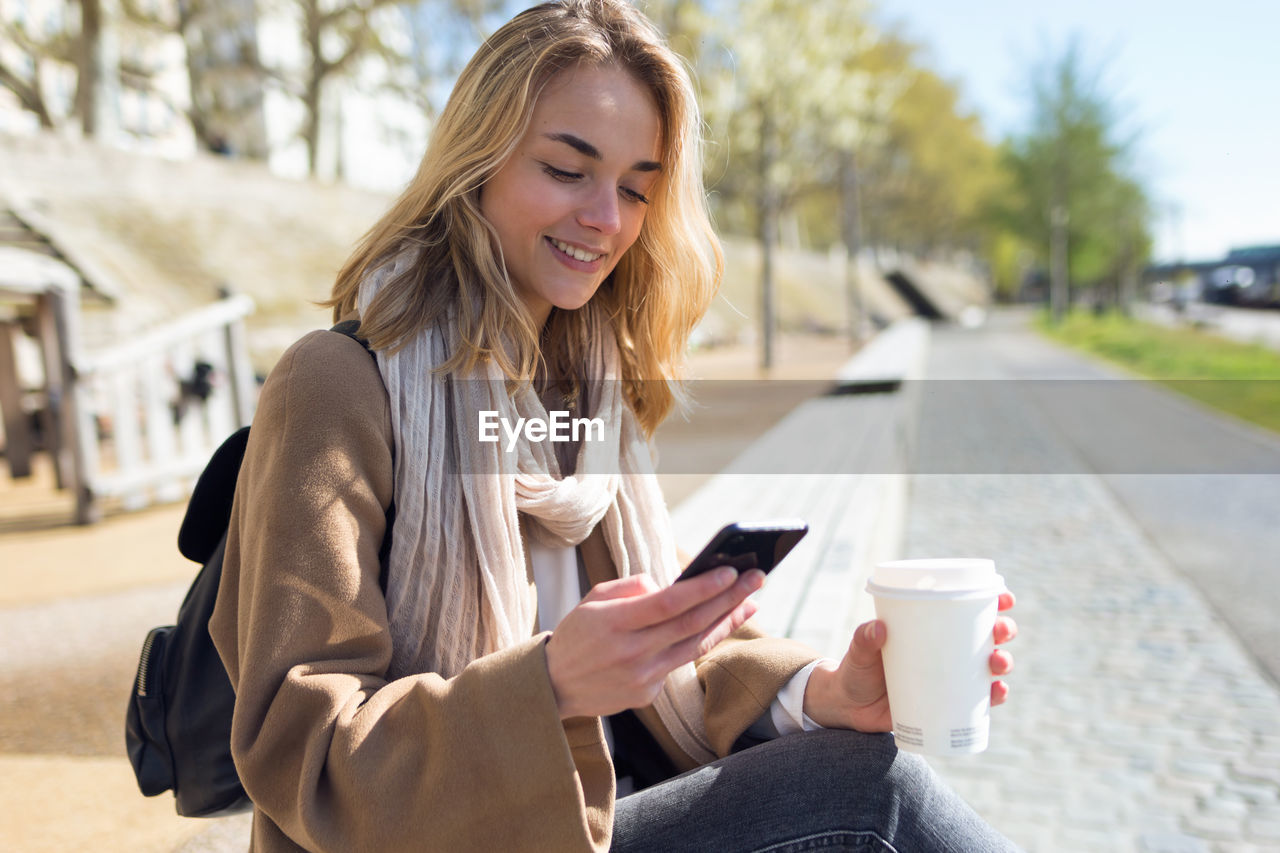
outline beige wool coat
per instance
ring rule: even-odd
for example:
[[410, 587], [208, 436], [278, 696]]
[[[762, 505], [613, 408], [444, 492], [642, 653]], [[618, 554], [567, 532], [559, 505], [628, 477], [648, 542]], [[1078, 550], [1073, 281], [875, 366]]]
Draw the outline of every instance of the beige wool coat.
[[[237, 693], [231, 747], [242, 780], [255, 805], [252, 849], [259, 851], [575, 851], [608, 850], [613, 823], [614, 773], [599, 718], [559, 719], [549, 678], [542, 634], [475, 661], [451, 680], [429, 672], [387, 681], [391, 647], [378, 555], [393, 491], [393, 444], [389, 402], [375, 364], [359, 343], [336, 333], [321, 330], [304, 337], [283, 356], [264, 386], [238, 484], [218, 600], [209, 628]], [[706, 725], [720, 756], [767, 710], [781, 686], [818, 654], [799, 643], [761, 636], [746, 626], [695, 665], [706, 696]], [[617, 575], [602, 540], [595, 532], [580, 548], [593, 584]], [[637, 713], [683, 770], [695, 764], [676, 747], [650, 707]]]

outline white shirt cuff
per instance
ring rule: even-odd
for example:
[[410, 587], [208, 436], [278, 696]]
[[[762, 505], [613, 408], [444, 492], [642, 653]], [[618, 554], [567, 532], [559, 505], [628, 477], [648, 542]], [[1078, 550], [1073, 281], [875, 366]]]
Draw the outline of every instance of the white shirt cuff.
[[823, 728], [806, 715], [803, 710], [803, 702], [806, 688], [810, 677], [815, 668], [828, 659], [820, 659], [812, 662], [796, 673], [792, 678], [779, 692], [770, 707], [770, 717], [779, 735], [818, 730]]

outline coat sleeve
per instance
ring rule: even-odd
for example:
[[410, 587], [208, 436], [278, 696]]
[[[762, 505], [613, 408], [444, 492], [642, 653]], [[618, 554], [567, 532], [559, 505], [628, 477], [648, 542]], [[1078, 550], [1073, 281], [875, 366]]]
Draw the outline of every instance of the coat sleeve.
[[613, 781], [599, 726], [560, 721], [546, 668], [544, 635], [476, 661], [451, 680], [429, 672], [386, 681], [391, 646], [378, 555], [393, 490], [392, 440], [387, 397], [375, 365], [357, 342], [317, 331], [287, 352], [264, 386], [238, 484], [219, 595], [210, 629], [236, 692], [231, 748], [243, 783], [256, 807], [255, 842], [265, 849], [292, 846], [269, 841], [279, 833], [308, 850], [475, 849], [591, 849], [608, 843]]
[[807, 664], [821, 657], [815, 650], [797, 641], [769, 636], [758, 630], [753, 622], [748, 622], [696, 662], [697, 677], [705, 693], [705, 724], [714, 752], [721, 757], [728, 755], [741, 735], [769, 710], [779, 691]]

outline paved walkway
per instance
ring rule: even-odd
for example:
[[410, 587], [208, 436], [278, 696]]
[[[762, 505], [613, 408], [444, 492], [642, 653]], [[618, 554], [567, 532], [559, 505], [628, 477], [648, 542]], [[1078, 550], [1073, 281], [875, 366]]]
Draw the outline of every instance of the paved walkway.
[[[1280, 692], [1221, 620], [1132, 519], [1101, 477], [1088, 473], [949, 473], [912, 476], [905, 548], [907, 556], [971, 555], [993, 557], [1019, 599], [1014, 614], [1023, 631], [1012, 647], [1017, 659], [1010, 704], [993, 711], [992, 745], [985, 755], [930, 761], [990, 821], [1029, 851], [1143, 851], [1149, 853], [1280, 851]], [[1001, 434], [1000, 442], [1014, 442], [1013, 432], [969, 428], [957, 439], [954, 422], [925, 422], [920, 429], [945, 431], [952, 459]], [[958, 332], [935, 335], [930, 348], [934, 375], [956, 367], [958, 349], [975, 345]], [[1029, 432], [1022, 440], [1059, 459], [1041, 470], [1082, 472], [1086, 465], [1058, 466], [1073, 451], [1052, 430]], [[1028, 333], [1019, 343], [1028, 359], [1044, 346]], [[922, 433], [920, 443], [927, 448], [939, 436]], [[1021, 448], [1009, 444], [1001, 448], [1014, 455]]]

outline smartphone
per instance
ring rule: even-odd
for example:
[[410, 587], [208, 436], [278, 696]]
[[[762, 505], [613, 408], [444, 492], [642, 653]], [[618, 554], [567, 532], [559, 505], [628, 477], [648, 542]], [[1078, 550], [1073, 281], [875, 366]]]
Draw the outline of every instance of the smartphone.
[[677, 582], [696, 576], [714, 568], [727, 565], [736, 568], [740, 572], [755, 568], [768, 574], [808, 532], [808, 524], [801, 520], [785, 519], [771, 521], [731, 523], [723, 528], [714, 536], [677, 579]]

